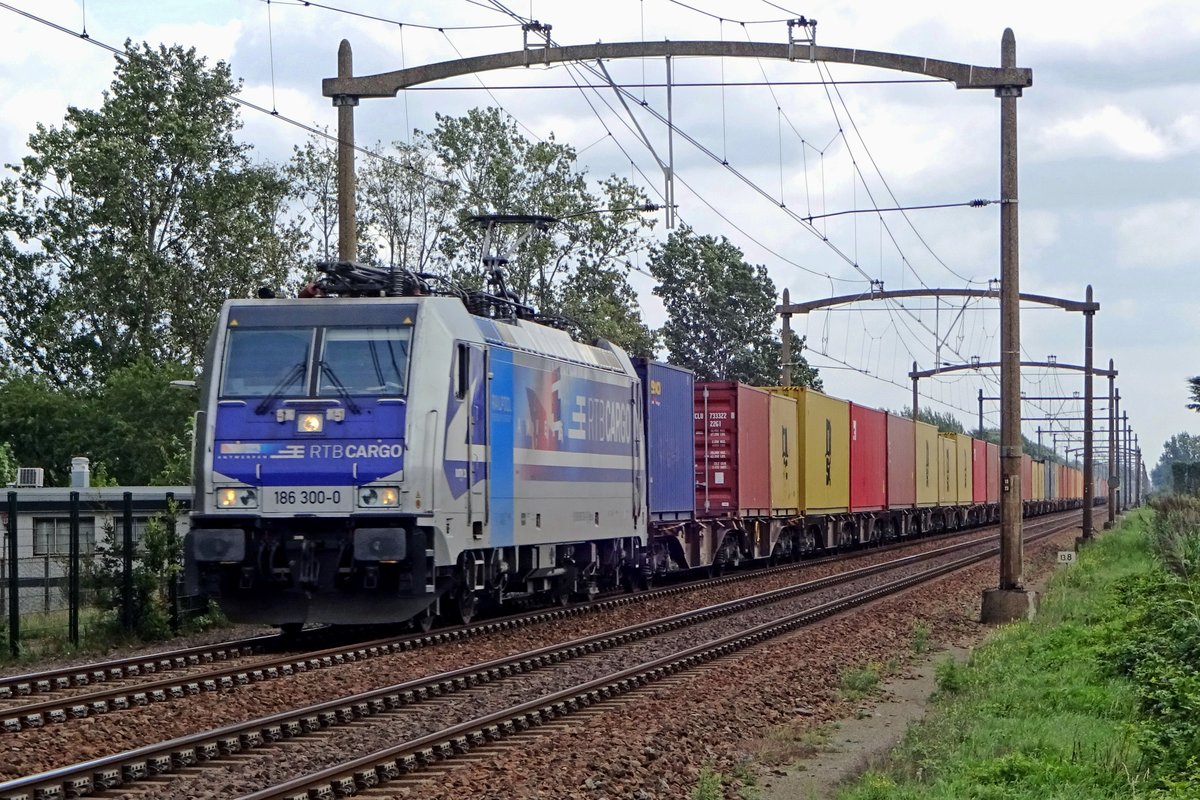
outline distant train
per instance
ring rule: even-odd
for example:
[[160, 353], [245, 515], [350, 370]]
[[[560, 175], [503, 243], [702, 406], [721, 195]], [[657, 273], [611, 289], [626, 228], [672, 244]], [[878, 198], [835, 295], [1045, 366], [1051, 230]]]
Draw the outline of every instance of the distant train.
[[[545, 323], [505, 287], [501, 269], [491, 271], [491, 293], [439, 289], [431, 276], [387, 273], [344, 262], [322, 266], [324, 275], [299, 298], [228, 301], [209, 343], [196, 430], [194, 510], [186, 550], [190, 588], [218, 599], [229, 618], [296, 629], [307, 623], [360, 624], [408, 621], [425, 628], [438, 613], [469, 621], [484, 603], [498, 605], [524, 599], [559, 602], [685, 570], [730, 568], [748, 560], [797, 558], [810, 553], [994, 521], [999, 516], [998, 446], [800, 388], [758, 388], [729, 382], [695, 383], [689, 370], [630, 357], [607, 341], [586, 345]], [[1083, 494], [1080, 470], [1025, 459], [1021, 484], [1029, 514], [1079, 506]]]

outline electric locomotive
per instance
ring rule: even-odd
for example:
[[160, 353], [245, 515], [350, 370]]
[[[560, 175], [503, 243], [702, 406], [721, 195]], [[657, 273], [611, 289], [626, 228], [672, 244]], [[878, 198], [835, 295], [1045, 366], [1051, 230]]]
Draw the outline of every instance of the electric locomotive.
[[194, 510], [187, 545], [187, 574], [193, 589], [216, 599], [230, 619], [297, 629], [306, 623], [365, 624], [411, 620], [425, 628], [439, 612], [470, 621], [484, 601], [583, 599], [636, 575], [646, 549], [645, 450], [638, 374], [625, 352], [610, 343], [584, 344], [539, 320], [505, 285], [502, 266], [492, 259], [489, 294], [441, 289], [432, 277], [344, 263], [320, 265], [323, 275], [298, 298], [226, 301], [209, 344], [196, 429]]

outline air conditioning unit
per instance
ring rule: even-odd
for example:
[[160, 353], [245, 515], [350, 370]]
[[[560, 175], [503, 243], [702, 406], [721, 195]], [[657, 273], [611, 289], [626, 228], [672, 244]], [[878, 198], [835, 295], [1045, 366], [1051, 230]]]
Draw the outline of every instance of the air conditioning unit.
[[17, 488], [39, 488], [43, 487], [44, 481], [44, 468], [37, 468], [19, 467], [16, 485]]

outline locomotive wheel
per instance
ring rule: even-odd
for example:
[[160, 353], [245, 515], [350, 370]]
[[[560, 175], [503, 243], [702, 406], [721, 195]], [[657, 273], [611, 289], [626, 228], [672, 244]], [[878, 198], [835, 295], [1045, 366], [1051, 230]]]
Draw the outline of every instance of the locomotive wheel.
[[466, 587], [461, 587], [456, 593], [454, 600], [454, 604], [457, 615], [463, 624], [470, 624], [478, 613], [479, 607], [479, 599], [474, 591]]

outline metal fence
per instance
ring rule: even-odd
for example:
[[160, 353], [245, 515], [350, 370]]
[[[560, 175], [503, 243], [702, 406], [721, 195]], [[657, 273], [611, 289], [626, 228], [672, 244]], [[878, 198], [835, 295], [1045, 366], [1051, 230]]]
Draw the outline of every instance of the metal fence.
[[[146, 598], [153, 597], [153, 610], [176, 633], [186, 613], [196, 605], [195, 598], [181, 597], [182, 571], [179, 531], [180, 507], [169, 492], [159, 496], [158, 501], [141, 498], [135, 506], [133, 493], [126, 491], [109, 499], [92, 496], [81, 502], [79, 491], [71, 491], [63, 503], [23, 501], [16, 491], [9, 491], [4, 506], [6, 545], [0, 559], [0, 638], [14, 658], [24, 649], [48, 649], [81, 643], [81, 622], [85, 632], [95, 625], [126, 632], [136, 630], [150, 608]], [[151, 519], [158, 518], [161, 532], [149, 554], [143, 538]]]

